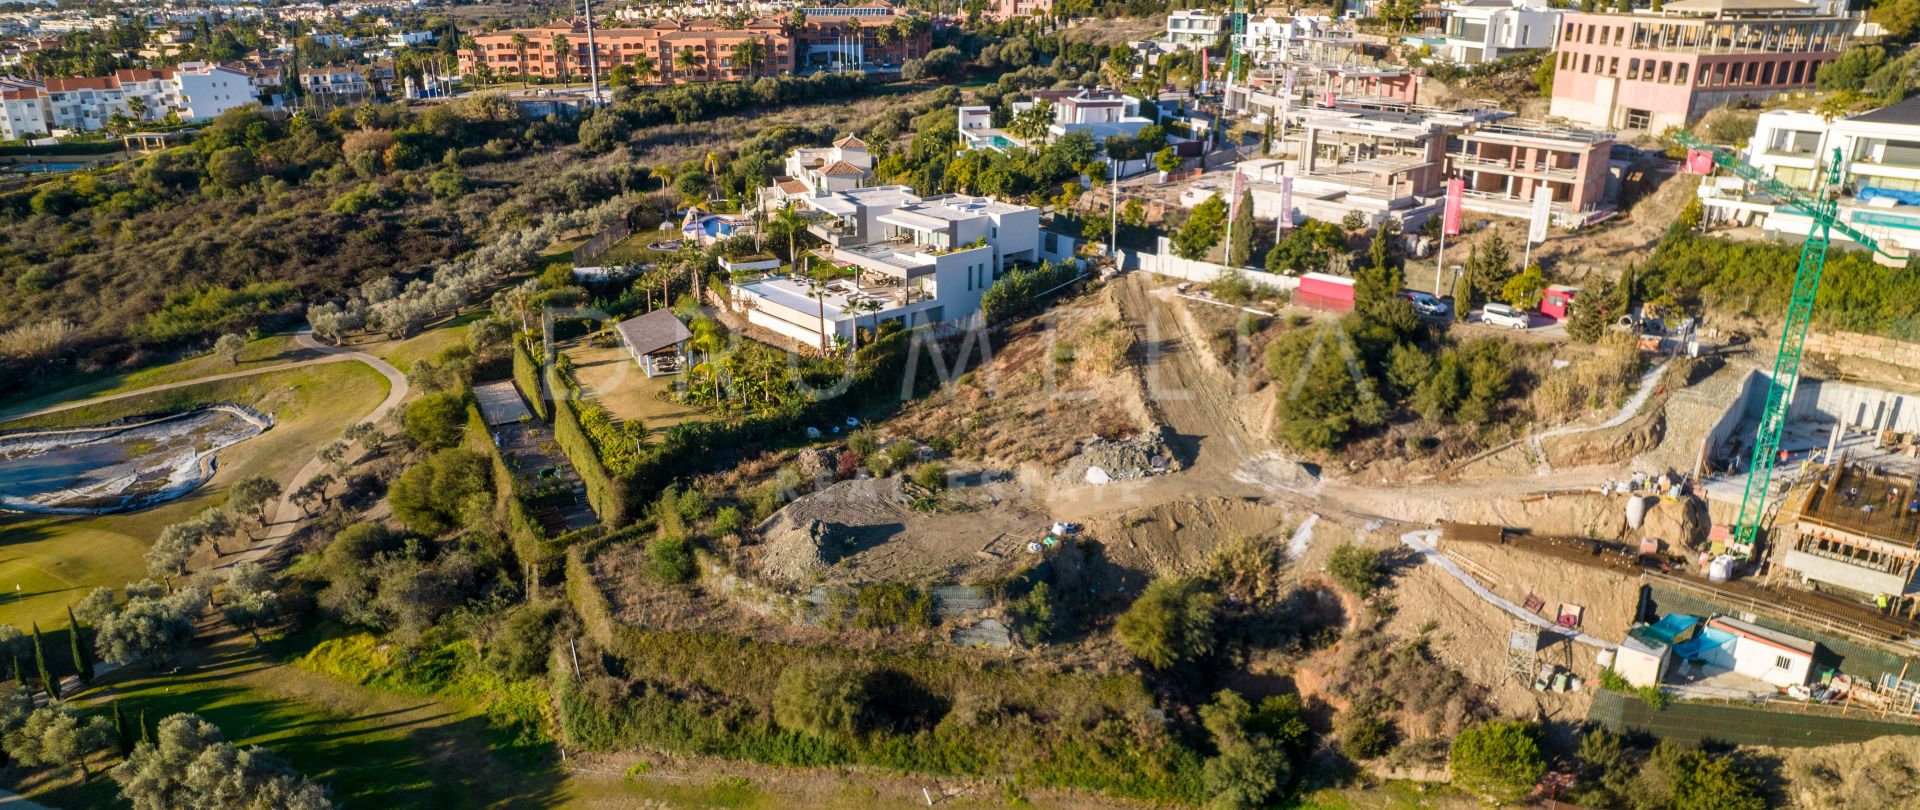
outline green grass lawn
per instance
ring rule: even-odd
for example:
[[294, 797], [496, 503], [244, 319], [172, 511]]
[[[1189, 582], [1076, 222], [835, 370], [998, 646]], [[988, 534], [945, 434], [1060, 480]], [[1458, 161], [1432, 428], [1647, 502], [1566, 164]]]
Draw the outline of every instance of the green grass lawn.
[[432, 358], [447, 347], [461, 344], [466, 340], [467, 328], [471, 323], [484, 318], [489, 314], [487, 310], [481, 309], [451, 319], [432, 328], [402, 340], [382, 342], [351, 347], [373, 354], [390, 363], [403, 372], [407, 372], [415, 361]]
[[320, 356], [318, 352], [297, 346], [290, 334], [268, 336], [248, 342], [237, 364], [229, 364], [223, 359], [207, 353], [173, 362], [132, 371], [106, 373], [62, 389], [0, 406], [0, 421], [13, 415], [76, 400], [114, 394], [220, 374], [258, 368]]
[[[176, 673], [142, 673], [104, 685], [79, 697], [83, 709], [103, 710], [116, 697], [130, 722], [144, 716], [149, 725], [180, 711], [198, 714], [219, 726], [230, 741], [242, 746], [261, 745], [289, 761], [299, 772], [327, 786], [340, 807], [391, 810], [398, 808], [554, 807], [563, 777], [551, 761], [516, 762], [496, 757], [480, 707], [464, 701], [401, 694], [360, 685], [288, 664], [316, 637], [310, 633], [274, 641], [255, 651], [242, 635], [227, 634]], [[68, 775], [41, 772], [15, 782], [34, 798], [59, 807], [124, 807], [110, 778], [98, 778], [82, 787]]]
[[[258, 473], [285, 482], [312, 458], [318, 447], [338, 437], [347, 425], [365, 418], [389, 391], [385, 378], [360, 362], [345, 361], [192, 386], [27, 420], [35, 424], [83, 424], [210, 401], [235, 401], [250, 404], [275, 416], [276, 426], [255, 438], [231, 446], [218, 455], [218, 471], [212, 480], [184, 498], [141, 511], [99, 516], [0, 515], [0, 621], [22, 627], [37, 620], [44, 626], [65, 626], [65, 608], [96, 586], [117, 586], [145, 577], [144, 551], [167, 525], [224, 501], [229, 483]], [[24, 421], [0, 427], [25, 427]]]

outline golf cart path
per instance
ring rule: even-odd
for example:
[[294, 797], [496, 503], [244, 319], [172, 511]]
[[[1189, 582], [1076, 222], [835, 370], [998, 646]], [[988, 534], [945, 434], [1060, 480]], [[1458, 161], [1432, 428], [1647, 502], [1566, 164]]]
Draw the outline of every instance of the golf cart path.
[[[266, 557], [291, 538], [304, 523], [308, 515], [292, 501], [292, 494], [325, 470], [327, 464], [315, 455], [286, 483], [276, 504], [272, 520], [265, 535], [254, 541], [244, 550], [235, 554], [219, 558], [211, 567], [215, 569], [225, 568], [245, 562], [256, 562]], [[297, 345], [325, 353], [328, 357], [282, 367], [318, 362], [356, 360], [365, 363], [385, 377], [389, 384], [389, 394], [363, 421], [377, 422], [387, 418], [411, 391], [407, 379], [401, 371], [378, 357], [361, 351], [328, 346], [313, 338], [311, 328], [307, 327], [295, 334]]]
[[374, 356], [360, 352], [327, 347], [311, 339], [310, 329], [303, 329], [295, 338], [304, 347], [322, 350], [326, 356], [201, 377], [65, 403], [18, 414], [0, 415], [0, 421], [14, 421], [117, 400], [207, 383], [294, 369], [315, 365], [360, 359], [379, 369], [387, 364]]

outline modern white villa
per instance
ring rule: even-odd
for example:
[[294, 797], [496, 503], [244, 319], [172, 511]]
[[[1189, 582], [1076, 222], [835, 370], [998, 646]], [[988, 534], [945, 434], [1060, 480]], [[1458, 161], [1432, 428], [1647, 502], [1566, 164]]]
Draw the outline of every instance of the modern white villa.
[[[1042, 103], [1051, 104], [1052, 122], [1048, 125], [1047, 138], [1057, 138], [1071, 132], [1087, 132], [1098, 144], [1113, 136], [1133, 137], [1154, 121], [1141, 115], [1142, 103], [1140, 99], [1110, 89], [1081, 87], [1070, 89], [1036, 90], [1028, 99], [1012, 103], [1013, 113], [1018, 114]], [[988, 149], [998, 151], [1028, 146], [1021, 139], [993, 126], [991, 107], [969, 106], [958, 108], [958, 125], [964, 149]]]
[[813, 220], [810, 230], [828, 243], [806, 259], [813, 263], [825, 262], [852, 270], [847, 276], [821, 283], [796, 275], [772, 275], [732, 286], [734, 304], [746, 311], [747, 322], [812, 347], [822, 344], [822, 330], [833, 339], [852, 340], [854, 328], [872, 328], [891, 320], [909, 328], [936, 323], [961, 324], [977, 314], [983, 293], [1013, 264], [1071, 259], [1075, 240], [1040, 228], [1040, 209], [978, 197], [951, 195], [922, 199], [903, 186], [878, 186], [796, 199], [800, 211]]

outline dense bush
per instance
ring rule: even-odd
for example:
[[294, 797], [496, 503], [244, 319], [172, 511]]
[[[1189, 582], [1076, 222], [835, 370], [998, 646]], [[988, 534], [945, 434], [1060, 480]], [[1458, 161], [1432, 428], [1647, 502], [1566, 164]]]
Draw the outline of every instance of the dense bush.
[[1160, 578], [1153, 581], [1120, 618], [1116, 626], [1116, 634], [1134, 655], [1155, 669], [1164, 669], [1200, 658], [1214, 650], [1213, 623], [1216, 597], [1201, 580]]
[[860, 733], [867, 723], [868, 699], [867, 673], [850, 666], [814, 664], [792, 668], [780, 674], [773, 696], [773, 716], [780, 726], [827, 742], [845, 741]]
[[1370, 596], [1384, 574], [1384, 565], [1378, 551], [1343, 543], [1334, 550], [1328, 562], [1328, 570], [1339, 583], [1350, 592], [1362, 598]]
[[443, 391], [422, 396], [408, 405], [403, 414], [402, 423], [407, 436], [419, 447], [430, 450], [452, 447], [459, 442], [467, 417], [467, 401], [464, 393], [457, 391]]
[[389, 489], [389, 501], [395, 516], [413, 530], [427, 536], [436, 536], [461, 525], [482, 524], [490, 516], [494, 498], [491, 466], [486, 458], [465, 448], [449, 448], [436, 453], [402, 473]]
[[1469, 792], [1503, 804], [1516, 802], [1532, 791], [1545, 771], [1545, 761], [1530, 725], [1515, 721], [1492, 721], [1461, 731], [1452, 742], [1450, 759], [1454, 784]]

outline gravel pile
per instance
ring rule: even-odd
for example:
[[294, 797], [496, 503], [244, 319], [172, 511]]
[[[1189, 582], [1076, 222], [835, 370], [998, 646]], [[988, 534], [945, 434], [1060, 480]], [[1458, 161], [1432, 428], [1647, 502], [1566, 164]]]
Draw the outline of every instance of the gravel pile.
[[1057, 480], [1065, 484], [1103, 484], [1118, 480], [1136, 479], [1177, 469], [1178, 465], [1158, 433], [1138, 435], [1124, 440], [1091, 439], [1083, 443], [1080, 452], [1065, 463], [1057, 474]]

